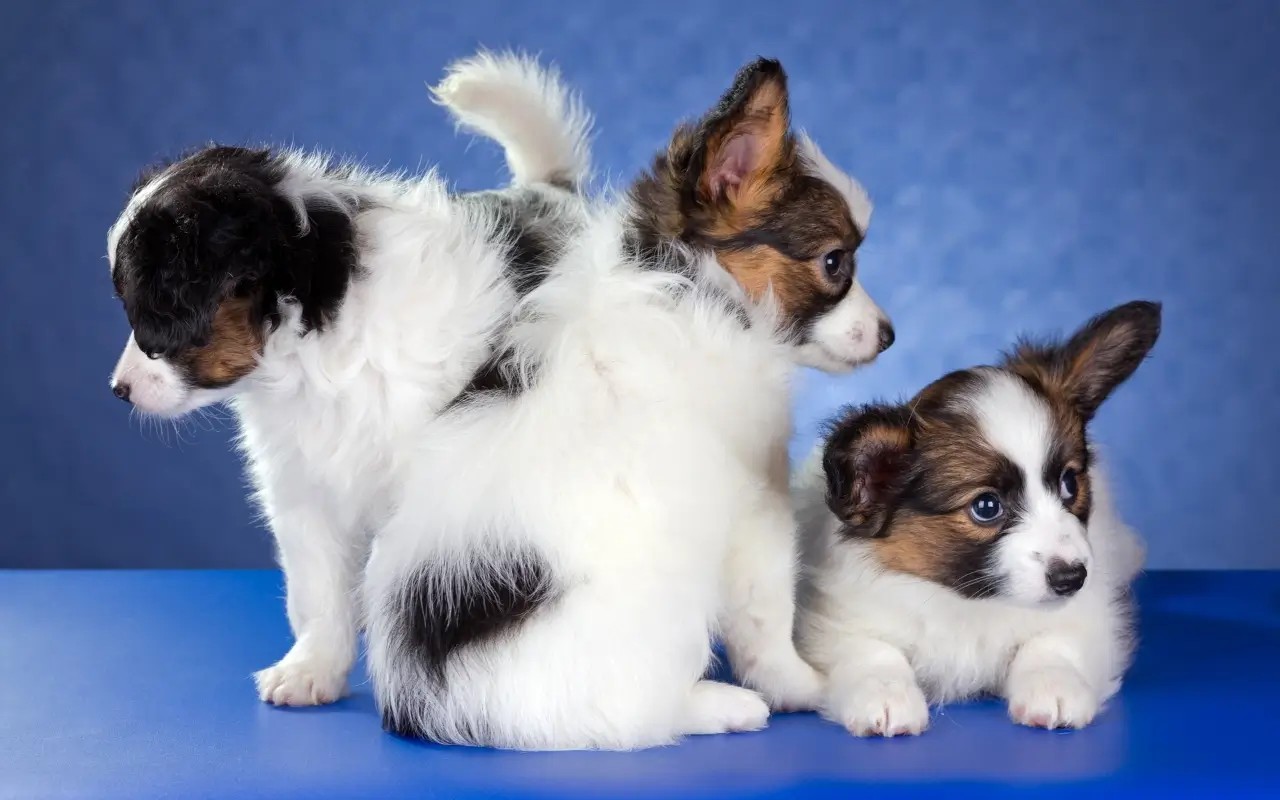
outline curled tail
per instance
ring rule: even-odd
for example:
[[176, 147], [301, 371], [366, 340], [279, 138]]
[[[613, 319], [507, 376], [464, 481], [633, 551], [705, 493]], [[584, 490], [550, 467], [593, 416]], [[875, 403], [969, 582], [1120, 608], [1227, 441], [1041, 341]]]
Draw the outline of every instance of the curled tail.
[[448, 67], [446, 76], [432, 91], [436, 102], [450, 110], [459, 127], [495, 140], [504, 148], [507, 162], [515, 184], [546, 183], [577, 191], [589, 176], [591, 118], [578, 96], [564, 85], [555, 67], [544, 67], [532, 58], [511, 53], [501, 54], [482, 52], [474, 56], [455, 62]]

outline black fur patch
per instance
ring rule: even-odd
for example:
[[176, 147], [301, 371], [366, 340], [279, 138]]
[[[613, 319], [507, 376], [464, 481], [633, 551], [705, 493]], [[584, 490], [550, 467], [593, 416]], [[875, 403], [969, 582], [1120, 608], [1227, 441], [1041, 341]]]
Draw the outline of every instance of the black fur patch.
[[395, 609], [403, 655], [421, 666], [432, 679], [443, 683], [447, 661], [456, 651], [507, 635], [557, 596], [550, 567], [537, 552], [527, 549], [507, 554], [471, 554], [468, 560], [460, 564], [426, 564], [401, 588]]
[[[506, 261], [507, 274], [517, 297], [522, 298], [537, 288], [546, 278], [549, 271], [562, 254], [565, 241], [584, 224], [582, 220], [568, 215], [565, 208], [535, 189], [515, 188], [511, 189], [478, 192], [462, 196], [460, 201], [478, 205], [497, 218], [499, 239], [507, 248]], [[495, 354], [479, 368], [472, 379], [444, 410], [449, 410], [479, 399], [500, 396], [515, 397], [528, 387], [529, 381], [520, 379], [514, 367], [512, 353], [504, 348]]]
[[139, 346], [146, 353], [174, 356], [209, 343], [213, 318], [222, 302], [230, 298], [251, 299], [255, 324], [279, 324], [281, 297], [291, 298], [300, 305], [306, 330], [323, 328], [337, 312], [358, 265], [354, 229], [348, 214], [323, 203], [307, 203], [308, 227], [304, 235], [294, 206], [276, 190], [287, 169], [272, 151], [215, 146], [197, 152], [149, 179], [164, 181], [137, 211], [120, 238], [114, 258], [113, 281], [123, 302]]
[[471, 380], [455, 398], [445, 407], [444, 412], [479, 400], [499, 398], [515, 398], [532, 385], [537, 373], [520, 377], [515, 366], [513, 354], [507, 349], [493, 355], [475, 374]]
[[518, 297], [523, 297], [540, 285], [563, 251], [563, 243], [583, 223], [565, 214], [562, 207], [536, 189], [508, 189], [472, 193], [462, 197], [462, 201], [480, 205], [494, 215], [498, 221], [500, 239], [507, 247], [507, 264], [508, 276]]

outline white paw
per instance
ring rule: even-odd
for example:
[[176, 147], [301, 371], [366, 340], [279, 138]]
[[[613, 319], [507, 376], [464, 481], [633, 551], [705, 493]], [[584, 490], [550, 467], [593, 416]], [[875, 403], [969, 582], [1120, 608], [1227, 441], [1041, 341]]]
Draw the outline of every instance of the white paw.
[[345, 695], [347, 686], [347, 667], [324, 659], [300, 659], [287, 657], [273, 666], [255, 673], [254, 677], [260, 700], [278, 706], [307, 706], [322, 705], [334, 702]]
[[815, 669], [797, 655], [793, 655], [784, 666], [763, 671], [753, 675], [750, 684], [766, 698], [773, 710], [786, 712], [815, 710], [819, 707], [826, 681]]
[[692, 689], [684, 734], [718, 734], [722, 733], [756, 731], [766, 727], [770, 713], [769, 707], [761, 697], [753, 691], [733, 685], [711, 681], [700, 681]]
[[1012, 720], [1023, 725], [1048, 729], [1063, 728], [1082, 728], [1092, 721], [1098, 710], [1097, 695], [1074, 669], [1062, 667], [1050, 667], [1010, 676], [1006, 690], [1009, 714]]
[[880, 736], [918, 735], [929, 727], [929, 709], [922, 692], [913, 679], [908, 677], [884, 677], [868, 675], [835, 697], [823, 711], [823, 715], [842, 725], [857, 737]]

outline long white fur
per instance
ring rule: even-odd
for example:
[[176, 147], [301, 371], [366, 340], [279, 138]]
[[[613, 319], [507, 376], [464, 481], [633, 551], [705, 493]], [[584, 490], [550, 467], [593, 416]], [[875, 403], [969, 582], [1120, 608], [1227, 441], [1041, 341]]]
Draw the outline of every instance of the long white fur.
[[[753, 499], [785, 445], [789, 427], [787, 387], [792, 358], [767, 319], [745, 330], [708, 285], [720, 282], [714, 260], [703, 265], [708, 277], [673, 293], [683, 277], [630, 264], [623, 253], [620, 215], [602, 210], [543, 285], [528, 297], [511, 339], [540, 364], [536, 386], [517, 400], [443, 415], [424, 429], [404, 503], [378, 537], [368, 567], [369, 665], [380, 702], [442, 740], [530, 749], [631, 748], [669, 743], [681, 735], [763, 727], [769, 708], [749, 690], [701, 681], [709, 662], [711, 637], [722, 607], [721, 578], [731, 538], [756, 510]], [[523, 547], [533, 548], [549, 563], [560, 596], [508, 636], [454, 652], [442, 686], [430, 681], [396, 652], [394, 596], [424, 564], [437, 565]]]
[[564, 182], [578, 188], [589, 177], [591, 117], [577, 95], [567, 89], [553, 66], [543, 66], [531, 58], [514, 54], [481, 53], [450, 65], [446, 78], [432, 90], [436, 101], [450, 109], [460, 127], [495, 140], [504, 148], [509, 168], [517, 184]]
[[[1144, 551], [1137, 537], [1118, 517], [1096, 453], [1091, 467], [1092, 507], [1087, 533], [1056, 499], [1032, 497], [1026, 521], [1005, 537], [998, 560], [1016, 598], [967, 599], [941, 585], [883, 568], [873, 554], [873, 544], [840, 536], [840, 522], [826, 506], [820, 448], [795, 474], [794, 491], [802, 534], [805, 571], [796, 633], [803, 654], [830, 677], [822, 713], [858, 735], [918, 734], [929, 725], [928, 704], [941, 704], [991, 691], [1006, 699], [1014, 720], [1043, 727], [1080, 727], [1091, 721], [1104, 702], [1117, 691], [1132, 648], [1132, 630], [1124, 594], [1141, 565]], [[1031, 475], [1040, 475], [1052, 428], [1047, 406], [1008, 375], [993, 372], [984, 388], [970, 401], [988, 442]], [[1084, 587], [1067, 601], [1045, 604], [1044, 561], [1055, 548], [1087, 560], [1089, 575]], [[1030, 492], [1049, 492], [1036, 481], [1027, 481]]]
[[[286, 304], [284, 324], [269, 337], [256, 371], [226, 391], [189, 391], [164, 359], [149, 360], [130, 338], [112, 377], [133, 384], [132, 402], [143, 412], [172, 417], [214, 402], [229, 400], [240, 421], [240, 440], [260, 507], [274, 534], [287, 583], [286, 610], [297, 641], [279, 663], [255, 675], [262, 700], [285, 706], [328, 703], [342, 696], [354, 657], [359, 618], [358, 582], [373, 531], [383, 524], [401, 483], [420, 431], [461, 389], [490, 354], [498, 330], [508, 318], [516, 298], [503, 278], [504, 252], [495, 240], [497, 222], [482, 212], [452, 201], [443, 181], [431, 173], [415, 180], [343, 170], [336, 178], [322, 157], [294, 154], [280, 188], [300, 208], [306, 198], [320, 198], [350, 215], [357, 230], [363, 274], [351, 282], [337, 318], [324, 330], [301, 335], [297, 308]], [[553, 123], [566, 107], [577, 107], [570, 94], [549, 72], [539, 77], [525, 60], [496, 58], [486, 61], [483, 75], [456, 69], [452, 79], [498, 83], [509, 98], [525, 88], [524, 109], [543, 108], [545, 124], [527, 141], [515, 120], [498, 119], [478, 129], [499, 134], [520, 182], [554, 174], [580, 180], [579, 162], [565, 162], [559, 155], [586, 151], [582, 116], [572, 116], [557, 130]], [[109, 234], [109, 257], [139, 202], [136, 197]], [[547, 196], [573, 211], [581, 201], [570, 193], [547, 187]], [[483, 109], [468, 109], [468, 119], [480, 121]]]

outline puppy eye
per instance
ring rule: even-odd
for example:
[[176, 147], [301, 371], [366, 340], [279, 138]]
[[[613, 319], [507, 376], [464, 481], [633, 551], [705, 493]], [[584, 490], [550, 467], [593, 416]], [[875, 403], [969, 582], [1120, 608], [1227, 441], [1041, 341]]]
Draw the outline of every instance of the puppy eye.
[[988, 492], [980, 495], [971, 502], [969, 509], [970, 515], [974, 521], [982, 525], [990, 525], [1004, 516], [1005, 510], [1001, 499], [995, 492]]
[[1063, 470], [1060, 478], [1059, 487], [1060, 497], [1064, 503], [1071, 504], [1075, 501], [1079, 489], [1078, 482], [1078, 473], [1074, 468], [1068, 467]]
[[824, 272], [831, 280], [841, 280], [846, 279], [852, 274], [853, 260], [851, 251], [837, 249], [826, 254], [822, 260]]

